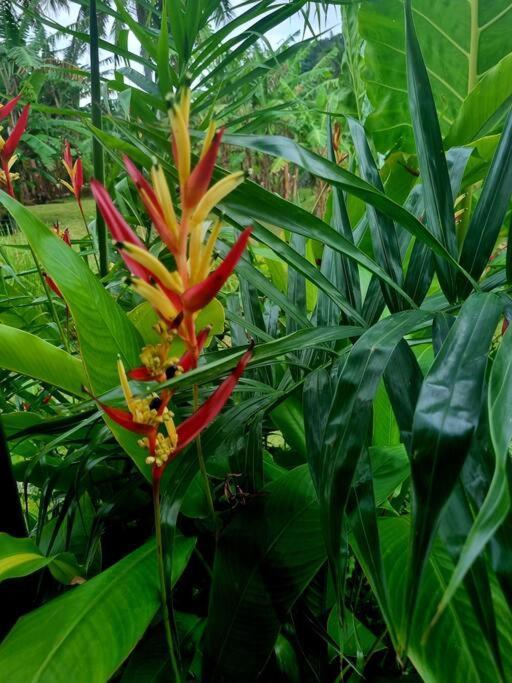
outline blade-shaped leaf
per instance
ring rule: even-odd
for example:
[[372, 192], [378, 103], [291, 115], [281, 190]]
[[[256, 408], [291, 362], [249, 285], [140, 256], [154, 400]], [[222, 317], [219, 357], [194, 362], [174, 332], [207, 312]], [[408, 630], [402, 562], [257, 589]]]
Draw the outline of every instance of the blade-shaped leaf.
[[431, 546], [439, 516], [453, 489], [460, 473], [479, 419], [485, 371], [489, 346], [501, 312], [501, 302], [495, 294], [477, 294], [469, 298], [462, 307], [458, 318], [452, 327], [422, 386], [415, 412], [413, 426], [411, 472], [413, 492], [413, 524], [410, 569], [410, 582], [407, 606], [408, 620], [411, 628], [415, 602], [421, 579], [421, 574]]
[[469, 568], [506, 518], [509, 511], [511, 503], [507, 469], [508, 448], [512, 437], [512, 334], [507, 330], [493, 364], [488, 392], [489, 430], [495, 455], [495, 469], [487, 495], [479, 508], [477, 516], [463, 546], [459, 560], [438, 609], [438, 615], [446, 607]]
[[323, 529], [331, 571], [334, 578], [338, 601], [341, 605], [342, 586], [344, 569], [340, 556], [340, 548], [345, 510], [349, 497], [352, 482], [362, 450], [365, 444], [370, 423], [373, 398], [390, 358], [401, 339], [417, 325], [428, 319], [428, 314], [418, 311], [412, 311], [395, 314], [381, 321], [364, 333], [351, 350], [337, 384], [327, 420], [320, 458], [313, 464], [317, 469], [314, 478], [321, 507]]
[[[512, 192], [512, 110], [511, 110], [482, 188], [480, 197], [472, 216], [462, 249], [460, 257], [460, 262], [463, 266], [475, 279], [479, 279], [487, 265], [509, 206], [510, 199]], [[462, 278], [458, 277], [459, 294], [466, 296], [470, 289]]]
[[[48, 681], [66, 683], [72, 670], [75, 683], [108, 680], [128, 655], [141, 637], [159, 608], [159, 597], [155, 544], [149, 542], [94, 578], [51, 601], [19, 620], [0, 647], [0, 677], [13, 683]], [[178, 536], [174, 545], [173, 577], [176, 581], [187, 564], [194, 545], [194, 540]]]
[[[410, 109], [422, 183], [427, 224], [428, 228], [455, 259], [457, 250], [453, 200], [438, 118], [428, 76], [414, 27], [411, 5], [411, 0], [405, 0], [405, 11], [407, 68], [407, 77]], [[456, 299], [455, 270], [442, 259], [437, 258], [437, 272], [442, 289], [450, 302]]]
[[[366, 210], [371, 233], [373, 252], [378, 263], [397, 284], [402, 285], [403, 278], [399, 245], [396, 226], [392, 220], [369, 205]], [[356, 151], [361, 172], [363, 178], [378, 190], [384, 193], [384, 188], [374, 159], [369, 146], [363, 126], [357, 120], [347, 117], [349, 128]], [[403, 308], [402, 302], [394, 292], [384, 287], [383, 292], [390, 311], [394, 313]]]
[[86, 375], [81, 361], [63, 350], [52, 345], [37, 336], [19, 329], [0, 324], [0, 367], [8, 370], [26, 375], [60, 388], [78, 396], [83, 396], [83, 386], [86, 381]]

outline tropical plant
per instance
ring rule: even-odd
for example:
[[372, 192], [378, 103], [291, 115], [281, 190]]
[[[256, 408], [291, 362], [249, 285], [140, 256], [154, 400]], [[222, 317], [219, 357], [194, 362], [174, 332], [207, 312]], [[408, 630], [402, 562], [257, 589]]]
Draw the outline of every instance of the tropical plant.
[[[3, 244], [0, 313], [1, 504], [0, 571], [5, 639], [0, 645], [0, 677], [8, 681], [59, 682], [72, 673], [76, 681], [330, 681], [340, 680], [507, 681], [512, 677], [511, 460], [512, 251], [507, 241], [512, 189], [512, 112], [503, 79], [508, 55], [488, 36], [505, 31], [511, 16], [504, 3], [465, 3], [456, 22], [451, 4], [407, 0], [403, 3], [342, 3], [343, 49], [338, 71], [320, 60], [301, 70], [310, 43], [287, 43], [270, 58], [259, 37], [295, 13], [310, 21], [307, 2], [247, 2], [219, 22], [220, 0], [145, 5], [145, 22], [137, 23], [121, 2], [97, 7], [132, 32], [142, 49], [138, 55], [126, 43], [96, 45], [127, 61], [96, 91], [94, 105], [102, 105], [101, 129], [79, 111], [105, 156], [105, 181], [91, 183], [97, 205], [115, 243], [112, 248], [92, 222], [91, 236], [65, 242], [11, 195], [3, 191], [0, 200], [21, 229], [43, 280], [30, 287]], [[459, 73], [455, 66], [441, 89], [438, 69], [445, 49], [468, 52]], [[78, 156], [65, 149], [70, 191], [81, 202], [82, 176]], [[266, 168], [283, 175], [283, 185], [258, 183]], [[284, 192], [286, 176], [297, 175], [296, 192]], [[251, 178], [236, 168], [241, 162], [256, 169]], [[89, 269], [89, 252], [97, 254], [100, 268]], [[329, 82], [309, 92], [322, 75]]]

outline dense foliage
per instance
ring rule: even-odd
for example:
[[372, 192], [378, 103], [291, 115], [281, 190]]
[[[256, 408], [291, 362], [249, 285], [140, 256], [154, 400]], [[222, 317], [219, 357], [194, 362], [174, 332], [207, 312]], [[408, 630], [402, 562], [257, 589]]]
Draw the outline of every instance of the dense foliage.
[[[506, 0], [307, 2], [191, 0], [115, 3], [83, 1], [75, 27], [59, 27], [41, 3], [1, 3], [0, 86], [1, 90], [0, 199], [11, 234], [0, 237], [0, 679], [10, 682], [255, 681], [417, 680], [436, 683], [509, 681], [512, 677], [512, 466], [509, 449], [512, 433], [512, 249], [508, 245], [512, 188], [512, 57], [509, 42], [512, 14]], [[28, 204], [32, 169], [72, 198], [45, 221]], [[266, 35], [292, 17], [309, 31], [273, 48]], [[43, 38], [48, 27], [70, 37], [63, 60], [57, 61]], [[322, 33], [334, 11], [341, 24], [327, 37]], [[89, 51], [91, 68], [77, 64]]]

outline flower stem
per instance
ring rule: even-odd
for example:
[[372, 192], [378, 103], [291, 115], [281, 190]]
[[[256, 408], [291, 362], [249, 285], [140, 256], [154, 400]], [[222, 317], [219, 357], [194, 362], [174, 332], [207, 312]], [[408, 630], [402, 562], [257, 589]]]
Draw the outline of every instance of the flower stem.
[[67, 352], [71, 353], [68, 336], [66, 336], [59, 317], [55, 308], [50, 290], [45, 280], [35, 254], [31, 246], [30, 249], [34, 263], [47, 298], [51, 315], [58, 329], [64, 346]]
[[77, 202], [85, 228], [85, 229], [90, 240], [93, 251], [93, 257], [95, 261], [97, 267], [98, 273], [100, 270], [99, 262], [93, 237], [90, 231], [83, 209], [81, 201], [77, 198]]
[[167, 591], [163, 553], [160, 500], [160, 479], [153, 479], [153, 502], [156, 538], [157, 559], [160, 583], [160, 590], [162, 613], [165, 633], [174, 679], [178, 683], [180, 683], [181, 677], [178, 666], [171, 629], [170, 615], [167, 600]]
[[[214, 526], [216, 526], [216, 518], [213, 500], [209, 481], [202, 449], [201, 437], [200, 434], [196, 438], [196, 443], [198, 462], [208, 506]], [[193, 384], [193, 397], [194, 411], [198, 410], [199, 402], [199, 389], [197, 384]]]

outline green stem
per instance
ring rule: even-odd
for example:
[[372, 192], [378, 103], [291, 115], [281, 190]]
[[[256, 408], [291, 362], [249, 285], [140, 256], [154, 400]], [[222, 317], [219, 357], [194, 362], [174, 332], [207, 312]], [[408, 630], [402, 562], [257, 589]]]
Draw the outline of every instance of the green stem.
[[[203, 455], [201, 438], [200, 433], [196, 439], [196, 443], [198, 462], [208, 506], [214, 527], [216, 526], [216, 518], [213, 500], [209, 481], [204, 458]], [[199, 408], [199, 389], [197, 384], [193, 384], [193, 398], [194, 412]]]
[[[101, 97], [101, 89], [99, 59], [99, 43], [96, 0], [90, 0], [89, 5], [90, 35], [90, 57], [91, 79], [91, 118], [93, 126], [98, 130], [102, 130]], [[96, 211], [96, 228], [98, 243], [100, 277], [106, 276], [108, 270], [108, 255], [106, 227], [98, 205]], [[104, 180], [104, 169], [103, 150], [99, 140], [95, 135], [92, 140], [94, 176], [96, 180], [103, 184]]]
[[30, 249], [38, 274], [47, 298], [51, 315], [58, 329], [64, 346], [67, 352], [72, 353], [69, 345], [69, 341], [64, 331], [59, 317], [55, 308], [50, 290], [46, 282], [32, 247]]
[[156, 538], [157, 559], [160, 583], [160, 591], [162, 612], [165, 634], [175, 682], [180, 683], [181, 677], [178, 666], [171, 629], [171, 625], [169, 609], [167, 599], [167, 588], [163, 552], [160, 500], [160, 480], [153, 480], [153, 503]]
[[99, 273], [100, 268], [95, 246], [94, 240], [89, 228], [83, 209], [82, 204], [80, 200], [77, 201], [83, 221], [87, 234], [90, 240], [93, 251], [93, 256]]

